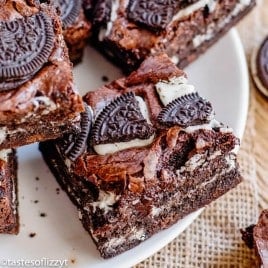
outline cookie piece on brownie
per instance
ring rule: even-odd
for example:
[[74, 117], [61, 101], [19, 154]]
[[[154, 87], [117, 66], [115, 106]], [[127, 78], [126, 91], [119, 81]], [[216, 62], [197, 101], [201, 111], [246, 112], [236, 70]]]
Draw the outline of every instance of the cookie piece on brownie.
[[72, 65], [69, 59], [68, 52], [63, 38], [60, 19], [53, 8], [45, 4], [39, 4], [35, 1], [6, 0], [0, 2], [0, 22], [1, 26], [0, 31], [0, 150], [4, 149], [13, 148], [38, 141], [56, 138], [60, 136], [63, 132], [70, 131], [77, 127], [81, 113], [84, 109], [82, 100], [75, 88], [73, 81]]
[[161, 0], [95, 0], [97, 1], [84, 0], [86, 12], [88, 12], [93, 24], [93, 37], [96, 47], [125, 70], [134, 70], [144, 60], [146, 56], [161, 52], [166, 52], [180, 68], [184, 67], [195, 59], [214, 43], [247, 13], [255, 5], [255, 0], [171, 0], [165, 1]]
[[54, 6], [59, 7], [61, 14], [62, 23], [63, 27], [63, 35], [69, 51], [70, 60], [74, 63], [77, 63], [81, 61], [83, 55], [83, 51], [89, 37], [91, 28], [91, 23], [86, 19], [82, 5], [82, 0], [55, 0], [52, 2]]
[[188, 84], [185, 73], [177, 68], [165, 54], [149, 57], [143, 62], [139, 69], [126, 78], [122, 78], [85, 95], [86, 110], [81, 116], [81, 132], [73, 133], [55, 141], [41, 143], [40, 148], [45, 160], [59, 182], [79, 210], [81, 220], [86, 230], [90, 233], [100, 252], [104, 258], [112, 257], [137, 245], [159, 231], [169, 227], [188, 214], [208, 204], [235, 186], [241, 181], [236, 158], [236, 154], [239, 142], [230, 129], [216, 121], [211, 103], [200, 96], [193, 86]]
[[19, 230], [19, 221], [17, 208], [18, 204], [17, 197], [17, 164], [16, 153], [14, 149], [4, 150], [0, 151], [0, 213], [0, 233], [13, 234], [17, 234]]

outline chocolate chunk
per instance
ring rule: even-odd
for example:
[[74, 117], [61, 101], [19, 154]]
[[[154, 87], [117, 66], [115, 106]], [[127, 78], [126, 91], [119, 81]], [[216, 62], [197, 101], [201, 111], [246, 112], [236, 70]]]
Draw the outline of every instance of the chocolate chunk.
[[29, 234], [29, 237], [32, 238], [36, 236], [36, 233], [33, 232]]
[[254, 247], [254, 243], [253, 232], [255, 225], [251, 225], [245, 228], [245, 230], [241, 229], [240, 230], [240, 231], [242, 235], [242, 239], [249, 248], [252, 249]]
[[179, 1], [173, 0], [156, 0], [152, 1], [148, 0], [130, 0], [128, 7], [128, 13], [127, 15], [129, 19], [139, 24], [142, 24], [155, 31], [164, 30], [168, 24], [172, 19], [179, 5]]
[[192, 125], [195, 125], [208, 122], [209, 121], [213, 111], [211, 103], [204, 99], [199, 96], [198, 93], [190, 93], [192, 94], [185, 95], [176, 99], [167, 105], [160, 113], [158, 117], [158, 121], [162, 124], [167, 126], [178, 125], [185, 127]]
[[111, 103], [104, 108], [97, 118], [92, 131], [92, 137], [94, 145], [115, 142], [122, 142], [129, 141], [136, 138], [142, 139], [146, 139], [150, 137], [154, 132], [152, 126], [148, 124], [146, 120], [141, 113], [139, 105], [134, 93], [130, 92], [122, 95], [113, 100]]
[[266, 89], [266, 96], [268, 93], [267, 94], [268, 90], [268, 38], [266, 38], [262, 44], [258, 52], [256, 61], [257, 67], [257, 74], [262, 84]]
[[61, 12], [61, 18], [63, 23], [63, 27], [66, 28], [75, 22], [75, 21], [79, 15], [82, 5], [82, 1], [80, 0], [56, 0], [58, 1], [53, 1], [53, 4], [59, 8]]
[[94, 8], [92, 18], [93, 16], [93, 24], [96, 25], [100, 26], [108, 23], [110, 19], [111, 15], [112, 5], [112, 0], [100, 0], [102, 1], [97, 1], [97, 2]]
[[2, 22], [0, 25], [0, 91], [12, 89], [24, 83], [32, 76], [41, 69], [43, 65], [47, 62], [53, 48], [54, 42], [54, 34], [51, 20], [45, 13], [41, 12], [38, 14], [8, 22]]
[[88, 105], [86, 103], [85, 106], [85, 112], [81, 113], [81, 119], [80, 123], [81, 129], [79, 133], [73, 133], [65, 135], [64, 139], [59, 143], [59, 146], [64, 155], [72, 161], [75, 161], [86, 149], [88, 136], [90, 132], [92, 124], [92, 114], [90, 109]]

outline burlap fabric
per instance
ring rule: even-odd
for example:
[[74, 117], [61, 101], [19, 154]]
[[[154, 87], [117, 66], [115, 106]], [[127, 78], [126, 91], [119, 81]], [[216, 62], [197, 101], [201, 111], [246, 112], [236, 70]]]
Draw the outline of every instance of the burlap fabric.
[[[166, 268], [181, 267], [185, 268], [206, 267], [233, 267], [252, 268], [257, 267], [254, 251], [250, 250], [246, 247], [241, 239], [240, 228], [244, 228], [257, 220], [259, 213], [259, 209], [268, 207], [268, 100], [266, 99], [257, 92], [251, 80], [251, 93], [250, 106], [247, 124], [241, 148], [239, 154], [239, 159], [244, 181], [236, 188], [206, 208], [199, 218], [179, 236], [161, 250], [141, 263], [135, 266], [135, 268], [144, 268], [153, 267]], [[252, 13], [238, 25], [238, 30], [245, 48], [246, 54], [249, 61], [252, 52], [261, 42], [265, 35], [268, 35], [268, 0], [258, 1], [258, 5]]]

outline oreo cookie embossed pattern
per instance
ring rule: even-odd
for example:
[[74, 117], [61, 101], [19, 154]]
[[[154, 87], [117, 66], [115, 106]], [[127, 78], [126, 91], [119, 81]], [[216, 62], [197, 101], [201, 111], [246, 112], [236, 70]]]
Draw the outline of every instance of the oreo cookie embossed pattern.
[[19, 18], [12, 21], [1, 23], [0, 32], [1, 41], [0, 44], [0, 90], [7, 90], [15, 88], [28, 80], [37, 72], [38, 72], [47, 61], [52, 51], [54, 43], [54, 34], [51, 19], [45, 13], [41, 12], [32, 16], [23, 18]]

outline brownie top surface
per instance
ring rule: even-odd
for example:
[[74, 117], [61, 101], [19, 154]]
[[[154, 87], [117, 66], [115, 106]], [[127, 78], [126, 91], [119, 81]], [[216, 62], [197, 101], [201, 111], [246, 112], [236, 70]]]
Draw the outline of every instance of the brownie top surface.
[[68, 106], [77, 99], [77, 105], [78, 111], [82, 111], [82, 105], [78, 98], [71, 89], [74, 89], [71, 67], [66, 47], [63, 40], [61, 23], [55, 9], [45, 4], [38, 4], [37, 1], [8, 0], [0, 2], [1, 8], [0, 21], [2, 24], [0, 38], [1, 42], [0, 49], [1, 54], [0, 61], [0, 124], [14, 124], [14, 121], [18, 122], [28, 115], [36, 113], [40, 109], [48, 109], [53, 110], [62, 103], [63, 109], [65, 104]]
[[[148, 57], [137, 71], [133, 72], [129, 77], [119, 79], [94, 91], [88, 93], [84, 98], [87, 107], [86, 112], [81, 114], [81, 132], [69, 134], [56, 142], [58, 149], [64, 158], [71, 160], [72, 171], [79, 176], [87, 178], [95, 183], [97, 179], [88, 174], [98, 174], [103, 183], [113, 181], [113, 179], [125, 181], [127, 176], [137, 178], [140, 171], [147, 179], [156, 177], [155, 172], [163, 168], [174, 173], [181, 166], [194, 154], [203, 153], [211, 147], [211, 153], [215, 152], [220, 155], [224, 155], [231, 151], [238, 145], [238, 141], [232, 133], [231, 129], [226, 128], [214, 119], [214, 113], [210, 103], [198, 95], [193, 86], [188, 84], [184, 72], [178, 69], [163, 53], [157, 56]], [[179, 157], [175, 155], [182, 153]]]

